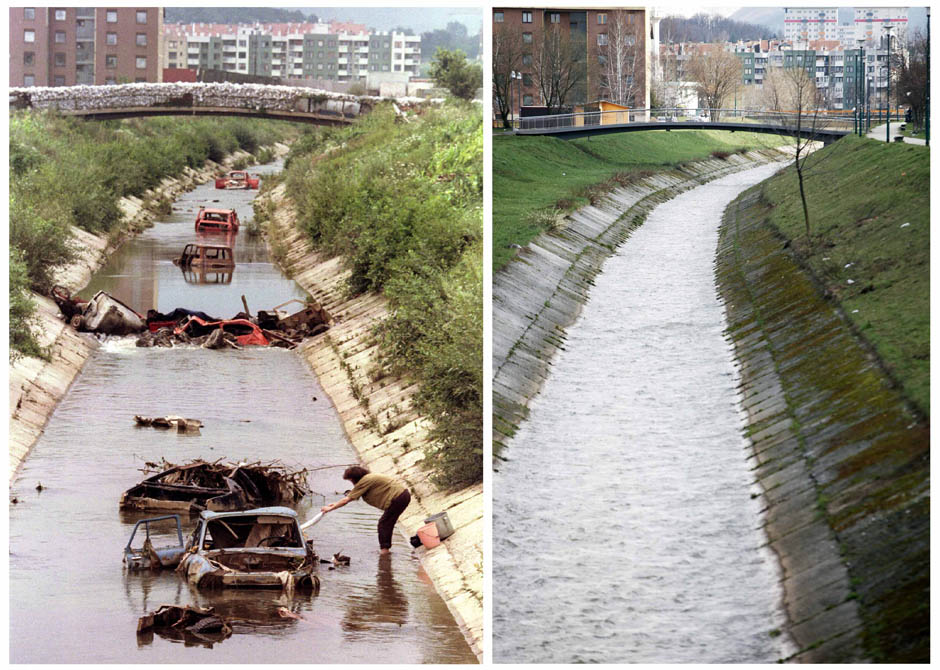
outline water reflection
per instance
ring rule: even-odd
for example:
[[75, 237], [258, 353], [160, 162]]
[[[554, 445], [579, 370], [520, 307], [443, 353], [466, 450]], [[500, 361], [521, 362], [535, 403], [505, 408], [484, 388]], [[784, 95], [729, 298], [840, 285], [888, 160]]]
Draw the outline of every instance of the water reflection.
[[215, 270], [208, 270], [201, 268], [194, 268], [180, 268], [185, 282], [192, 284], [231, 284], [234, 273], [234, 269], [223, 272]]
[[402, 627], [408, 620], [408, 601], [403, 591], [395, 578], [392, 568], [392, 554], [379, 554], [375, 577], [376, 581], [375, 588], [363, 587], [348, 599], [342, 625], [350, 640], [356, 639], [359, 632], [371, 630], [375, 624], [390, 624]]

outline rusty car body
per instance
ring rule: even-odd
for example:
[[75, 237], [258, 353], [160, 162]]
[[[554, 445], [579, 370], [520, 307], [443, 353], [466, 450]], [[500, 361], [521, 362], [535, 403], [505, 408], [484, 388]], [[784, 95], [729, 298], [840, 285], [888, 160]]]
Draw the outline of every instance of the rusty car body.
[[225, 334], [233, 336], [237, 344], [241, 346], [251, 345], [268, 346], [270, 342], [259, 326], [246, 319], [233, 319], [213, 321], [207, 321], [197, 316], [190, 316], [179, 324], [175, 329], [174, 333], [185, 333], [191, 337], [198, 337], [211, 334], [214, 330], [222, 330]]
[[[328, 329], [330, 321], [330, 314], [317, 302], [311, 298], [305, 302], [298, 299], [292, 299], [273, 308], [269, 311], [259, 310], [257, 317], [258, 324], [265, 330], [279, 330], [289, 335], [302, 337], [315, 335]], [[283, 308], [292, 303], [297, 303], [301, 306], [301, 310], [289, 315]]]
[[305, 540], [294, 510], [284, 507], [266, 507], [237, 512], [223, 512], [203, 511], [191, 536], [177, 569], [195, 588], [262, 588], [319, 591], [319, 577], [315, 573], [319, 560], [310, 543]]
[[[139, 520], [134, 527], [124, 551], [124, 565], [131, 570], [174, 568], [178, 565], [185, 550], [180, 515], [173, 514]], [[170, 520], [175, 520], [177, 544], [163, 546], [154, 546], [151, 527]], [[139, 547], [134, 547], [134, 540], [140, 526], [144, 526], [145, 538], [143, 544]]]
[[260, 181], [257, 176], [253, 177], [246, 171], [242, 170], [233, 170], [226, 174], [215, 179], [215, 189], [222, 189], [231, 190], [240, 189], [258, 189]]
[[180, 256], [173, 259], [173, 263], [184, 270], [190, 268], [208, 270], [232, 269], [235, 265], [234, 253], [231, 246], [191, 243], [185, 246]]
[[72, 301], [75, 306], [81, 305], [82, 309], [81, 313], [74, 313], [70, 318], [70, 323], [76, 330], [111, 335], [125, 335], [141, 332], [147, 328], [144, 317], [118, 299], [103, 291], [98, 291], [90, 300], [83, 304]]
[[307, 470], [291, 471], [277, 464], [208, 462], [197, 460], [181, 465], [164, 462], [160, 464], [148, 463], [151, 468], [160, 469], [157, 473], [145, 479], [123, 493], [119, 505], [121, 509], [163, 511], [195, 515], [204, 510], [219, 511], [240, 510], [260, 505], [295, 503], [310, 492], [306, 482]]
[[196, 232], [222, 233], [237, 232], [239, 228], [239, 223], [236, 211], [232, 209], [200, 208], [196, 218], [195, 229]]

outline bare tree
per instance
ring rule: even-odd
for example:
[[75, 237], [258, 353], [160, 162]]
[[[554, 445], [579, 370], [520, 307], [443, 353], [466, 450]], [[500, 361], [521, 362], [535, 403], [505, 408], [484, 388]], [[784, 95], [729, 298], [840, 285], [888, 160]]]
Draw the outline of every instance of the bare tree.
[[598, 44], [596, 61], [598, 70], [599, 93], [615, 103], [622, 105], [635, 106], [636, 97], [642, 92], [642, 73], [645, 66], [643, 48], [642, 26], [635, 18], [635, 14], [621, 10], [615, 10], [608, 15], [608, 20], [605, 44]]
[[568, 99], [569, 94], [586, 79], [586, 65], [583, 58], [585, 44], [580, 38], [571, 36], [570, 32], [561, 29], [558, 24], [551, 24], [543, 29], [541, 36], [533, 43], [533, 78], [540, 92], [543, 104], [547, 107], [549, 114], [558, 113]]
[[690, 62], [688, 68], [689, 79], [696, 84], [699, 97], [711, 110], [711, 121], [718, 121], [720, 116], [719, 110], [736, 89], [741, 80], [742, 68], [740, 59], [732, 53], [717, 49], [709, 49], [695, 56]]
[[900, 100], [910, 105], [912, 124], [917, 128], [923, 128], [925, 119], [928, 95], [928, 73], [929, 63], [927, 58], [928, 48], [926, 37], [918, 30], [913, 33], [906, 49], [900, 49], [898, 54], [892, 56], [891, 72], [896, 72], [896, 89]]
[[[503, 126], [507, 128], [511, 127], [509, 117], [513, 108], [513, 98], [512, 94], [513, 82], [512, 73], [520, 70], [523, 52], [522, 34], [520, 28], [501, 23], [494, 31], [492, 41], [493, 106], [502, 120]], [[522, 86], [520, 81], [517, 85]]]
[[[780, 124], [788, 129], [793, 139], [793, 163], [797, 176], [804, 218], [807, 243], [811, 244], [811, 223], [805, 188], [805, 182], [810, 172], [807, 160], [819, 142], [819, 134], [828, 124], [828, 118], [819, 111], [824, 108], [824, 97], [817, 87], [814, 78], [801, 67], [779, 69], [777, 68], [767, 74], [764, 83], [765, 99], [769, 108], [775, 112]], [[811, 167], [818, 167], [818, 162]]]

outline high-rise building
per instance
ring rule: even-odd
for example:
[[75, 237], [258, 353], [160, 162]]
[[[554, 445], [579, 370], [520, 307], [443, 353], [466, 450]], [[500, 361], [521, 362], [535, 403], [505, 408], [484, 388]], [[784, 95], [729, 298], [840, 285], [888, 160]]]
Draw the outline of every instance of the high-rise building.
[[864, 39], [867, 47], [875, 46], [881, 48], [885, 33], [885, 27], [890, 26], [895, 27], [892, 31], [892, 41], [898, 38], [901, 42], [905, 41], [908, 23], [908, 7], [870, 8], [855, 8], [855, 17], [856, 39]]
[[830, 7], [795, 8], [787, 7], [784, 11], [784, 39], [794, 44], [808, 42], [812, 40], [838, 40], [838, 8]]
[[78, 84], [105, 84], [160, 81], [161, 71], [161, 42], [163, 31], [163, 9], [154, 7], [82, 8], [15, 7], [10, 9], [10, 86], [66, 86]]

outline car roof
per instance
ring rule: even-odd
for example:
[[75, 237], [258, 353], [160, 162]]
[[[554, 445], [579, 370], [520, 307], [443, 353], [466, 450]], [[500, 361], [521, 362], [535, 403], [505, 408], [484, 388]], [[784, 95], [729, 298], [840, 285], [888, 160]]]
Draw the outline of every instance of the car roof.
[[281, 506], [271, 506], [273, 507], [258, 508], [238, 511], [220, 512], [205, 510], [201, 512], [200, 517], [206, 520], [210, 520], [223, 517], [242, 516], [270, 515], [281, 516], [297, 517], [296, 510]]
[[202, 211], [204, 213], [221, 213], [225, 214], [232, 213], [236, 210], [229, 209], [205, 208], [203, 208]]

